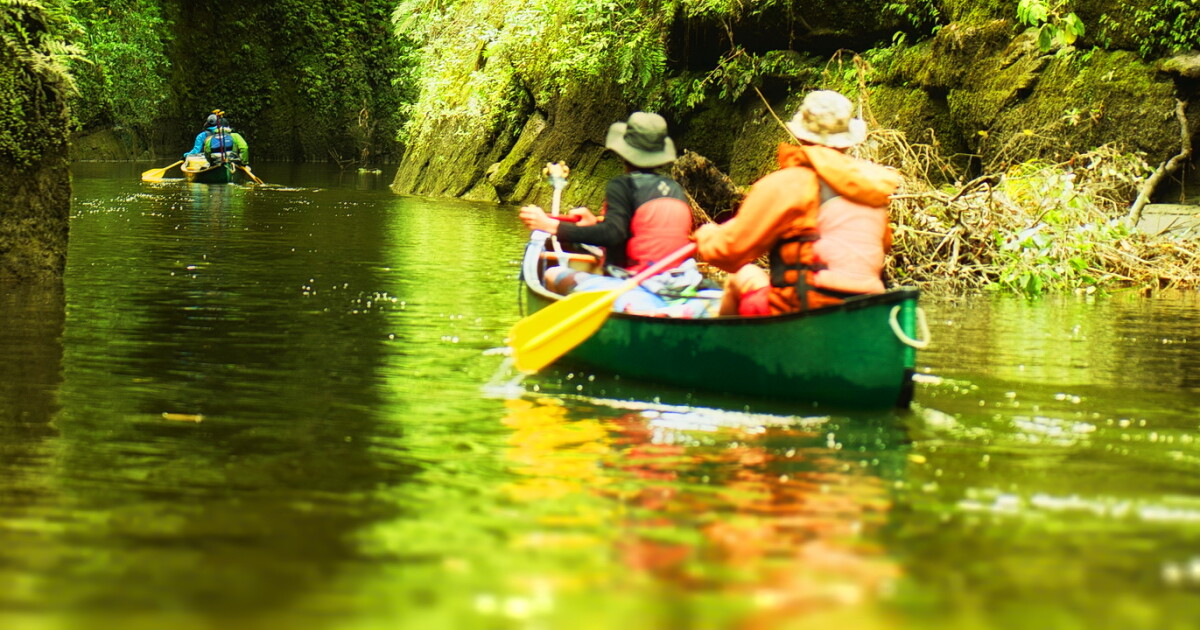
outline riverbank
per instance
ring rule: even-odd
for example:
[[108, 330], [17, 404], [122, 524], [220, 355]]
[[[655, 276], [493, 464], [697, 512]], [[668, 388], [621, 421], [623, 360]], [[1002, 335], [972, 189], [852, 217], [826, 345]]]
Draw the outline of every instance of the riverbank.
[[[940, 157], [932, 146], [909, 143], [902, 131], [875, 128], [855, 154], [897, 168], [903, 176], [901, 189], [894, 195], [890, 209], [895, 241], [886, 271], [892, 283], [917, 286], [934, 293], [1005, 291], [1031, 296], [1072, 291], [1089, 293], [1134, 289], [1146, 294], [1165, 289], [1194, 289], [1200, 286], [1200, 206], [1154, 204], [1134, 211], [1130, 205], [1152, 170], [1140, 156], [1104, 147], [1057, 162], [1035, 160], [971, 178]], [[673, 171], [697, 199], [715, 198], [736, 203], [745, 187], [714, 186], [725, 193], [714, 197], [699, 181], [720, 177], [701, 166], [709, 164], [689, 153]], [[731, 212], [700, 211], [705, 220], [724, 220]]]
[[[534, 13], [500, 3], [461, 2], [441, 12], [403, 22], [404, 33], [422, 44], [421, 89], [405, 132], [409, 142], [391, 189], [400, 194], [449, 196], [507, 204], [548, 203], [551, 191], [542, 182], [539, 165], [564, 159], [572, 168], [572, 185], [564, 192], [564, 205], [595, 205], [620, 164], [603, 149], [606, 126], [637, 108], [665, 115], [678, 146], [704, 157], [736, 186], [745, 187], [774, 168], [775, 145], [788, 139], [777, 118], [788, 118], [811, 88], [836, 89], [855, 99], [874, 131], [866, 156], [901, 170], [907, 181], [893, 209], [898, 241], [891, 268], [894, 279], [936, 290], [1004, 289], [1034, 295], [1049, 291], [1197, 287], [1196, 244], [1188, 233], [1148, 234], [1138, 229], [1141, 203], [1166, 199], [1161, 189], [1197, 168], [1189, 146], [1200, 119], [1194, 56], [1173, 54], [1167, 31], [1147, 33], [1132, 16], [1120, 23], [1099, 13], [1028, 15], [1009, 2], [985, 5], [901, 3], [849, 22], [839, 17], [862, 14], [833, 2], [797, 21], [789, 3], [747, 9], [718, 3], [708, 14], [683, 5], [651, 17], [629, 7], [618, 16], [626, 32], [574, 5], [547, 4]], [[1131, 11], [1151, 16], [1159, 8], [1137, 1]], [[734, 211], [728, 206], [702, 208], [718, 219]], [[646, 58], [624, 59], [626, 50], [641, 48]], [[1098, 27], [1078, 34], [1078, 21]], [[591, 36], [606, 45], [588, 47]]]

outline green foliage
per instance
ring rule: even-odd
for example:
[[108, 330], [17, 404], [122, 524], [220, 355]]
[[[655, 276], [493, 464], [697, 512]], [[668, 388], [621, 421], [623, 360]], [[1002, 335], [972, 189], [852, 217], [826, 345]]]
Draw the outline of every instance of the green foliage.
[[632, 98], [642, 99], [656, 87], [656, 80], [664, 74], [667, 60], [666, 35], [676, 13], [671, 2], [644, 3], [628, 0], [546, 0], [517, 10], [510, 15], [487, 50], [488, 57], [504, 58], [533, 91], [536, 100], [541, 101], [574, 85], [592, 83], [600, 77], [610, 78]]
[[1033, 296], [1065, 290], [1102, 289], [1112, 278], [1108, 271], [1112, 266], [1106, 257], [1127, 247], [1124, 241], [1131, 236], [1130, 226], [1123, 216], [1112, 212], [1112, 208], [1124, 208], [1121, 197], [1149, 171], [1148, 167], [1140, 157], [1108, 151], [1096, 151], [1077, 170], [1037, 161], [1017, 165], [1004, 176], [1000, 189], [1019, 211], [1018, 226], [993, 229], [995, 252], [993, 263], [999, 271], [993, 287]]
[[686, 18], [702, 20], [719, 21], [727, 23], [736, 22], [744, 19], [762, 15], [779, 6], [787, 6], [790, 10], [793, 5], [785, 0], [762, 0], [755, 2], [743, 2], [736, 0], [669, 0], [663, 3], [663, 10], [673, 10], [677, 8]]
[[162, 106], [169, 94], [167, 83], [170, 64], [167, 48], [169, 34], [158, 0], [119, 0], [102, 2], [95, 0], [69, 0], [75, 20], [85, 26], [83, 42], [87, 50], [87, 64], [75, 64], [74, 69], [79, 78], [80, 94], [73, 106], [78, 127], [86, 128], [112, 124], [148, 130], [162, 113]]
[[1018, 21], [1038, 29], [1037, 41], [1040, 49], [1045, 53], [1054, 48], [1073, 45], [1076, 40], [1085, 33], [1085, 26], [1074, 12], [1066, 12], [1067, 1], [1063, 0], [1051, 4], [1044, 0], [1020, 0], [1017, 9]]
[[70, 61], [81, 57], [82, 51], [67, 40], [75, 32], [67, 14], [59, 3], [52, 0], [0, 0], [0, 21], [4, 25], [0, 30], [0, 42], [17, 63], [16, 69], [37, 77], [61, 96], [74, 92], [76, 88], [74, 80], [69, 70]]
[[422, 99], [410, 110], [411, 118], [401, 137], [403, 141], [453, 118], [473, 127], [463, 133], [480, 133], [496, 127], [512, 110], [515, 84], [542, 105], [564, 90], [595, 83], [601, 77], [609, 78], [633, 98], [646, 93], [662, 74], [666, 63], [665, 34], [675, 12], [659, 12], [657, 7], [624, 0], [543, 0], [536, 2], [507, 1], [492, 3], [421, 0], [404, 0], [391, 15], [396, 35], [414, 40], [420, 48], [420, 73], [415, 77]]
[[907, 1], [892, 1], [884, 5], [884, 10], [900, 18], [918, 32], [927, 33], [933, 33], [939, 28], [942, 21], [942, 13], [938, 4], [932, 0], [909, 0]]
[[1139, 52], [1145, 57], [1194, 50], [1200, 46], [1200, 2], [1177, 0], [1155, 0], [1148, 5], [1138, 9], [1134, 15]]
[[707, 73], [676, 82], [664, 97], [667, 107], [690, 110], [709, 98], [730, 102], [737, 100], [749, 88], [761, 82], [764, 77], [773, 76], [788, 77], [795, 81], [802, 81], [806, 78], [814, 78], [816, 65], [812, 60], [792, 51], [773, 51], [760, 55], [748, 52], [740, 46], [736, 46], [719, 59], [717, 67]]
[[668, 36], [679, 19], [706, 21], [729, 25], [786, 5], [783, 0], [747, 3], [736, 0], [537, 0], [531, 3], [512, 0], [490, 3], [443, 0], [404, 0], [391, 15], [396, 35], [415, 40], [421, 48], [420, 100], [411, 111], [411, 120], [402, 137], [410, 138], [450, 118], [475, 127], [474, 132], [494, 129], [514, 104], [501, 96], [518, 93], [506, 86], [516, 84], [540, 106], [566, 91], [600, 85], [616, 87], [624, 98], [642, 108], [662, 110], [691, 108], [710, 97], [735, 99], [765, 74], [795, 71], [795, 61], [780, 55], [751, 55], [734, 44], [710, 73], [668, 76]]
[[39, 0], [0, 0], [0, 161], [28, 166], [44, 158], [48, 149], [66, 136], [65, 105], [68, 97], [76, 89], [67, 65], [82, 52], [65, 39], [71, 34], [70, 24], [59, 3]]

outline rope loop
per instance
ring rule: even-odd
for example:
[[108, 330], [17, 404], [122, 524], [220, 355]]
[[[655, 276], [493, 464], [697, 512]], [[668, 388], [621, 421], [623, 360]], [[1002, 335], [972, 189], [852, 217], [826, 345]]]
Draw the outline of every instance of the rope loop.
[[902, 343], [915, 349], [924, 349], [928, 347], [931, 339], [924, 311], [921, 307], [917, 307], [916, 311], [916, 315], [919, 337], [915, 339], [907, 335], [902, 329], [898, 321], [898, 315], [902, 306], [897, 305], [892, 308], [889, 318], [889, 324], [893, 332]]

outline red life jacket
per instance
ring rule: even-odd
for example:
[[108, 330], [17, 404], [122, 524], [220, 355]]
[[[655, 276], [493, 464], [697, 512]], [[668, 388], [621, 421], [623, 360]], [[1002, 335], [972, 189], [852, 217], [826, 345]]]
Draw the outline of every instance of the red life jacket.
[[630, 225], [630, 237], [626, 245], [626, 255], [629, 271], [636, 273], [688, 244], [692, 225], [692, 211], [684, 200], [668, 197], [658, 197], [642, 203], [634, 212]]

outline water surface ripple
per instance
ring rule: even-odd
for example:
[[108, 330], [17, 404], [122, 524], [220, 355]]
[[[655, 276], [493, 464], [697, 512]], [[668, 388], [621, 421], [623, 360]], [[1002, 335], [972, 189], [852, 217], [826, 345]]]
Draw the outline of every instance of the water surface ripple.
[[136, 174], [155, 165], [77, 164], [68, 270], [63, 283], [0, 288], [0, 628], [322, 628], [923, 629], [1192, 629], [1200, 615], [1200, 302], [1196, 294], [1067, 296], [1030, 301], [997, 295], [923, 299], [935, 345], [918, 355], [920, 378], [912, 410], [863, 414], [677, 391], [562, 366], [515, 383], [497, 349], [518, 315], [517, 261], [525, 236], [511, 207], [393, 196], [383, 175], [338, 172], [322, 166], [255, 165], [268, 187], [141, 183]]

